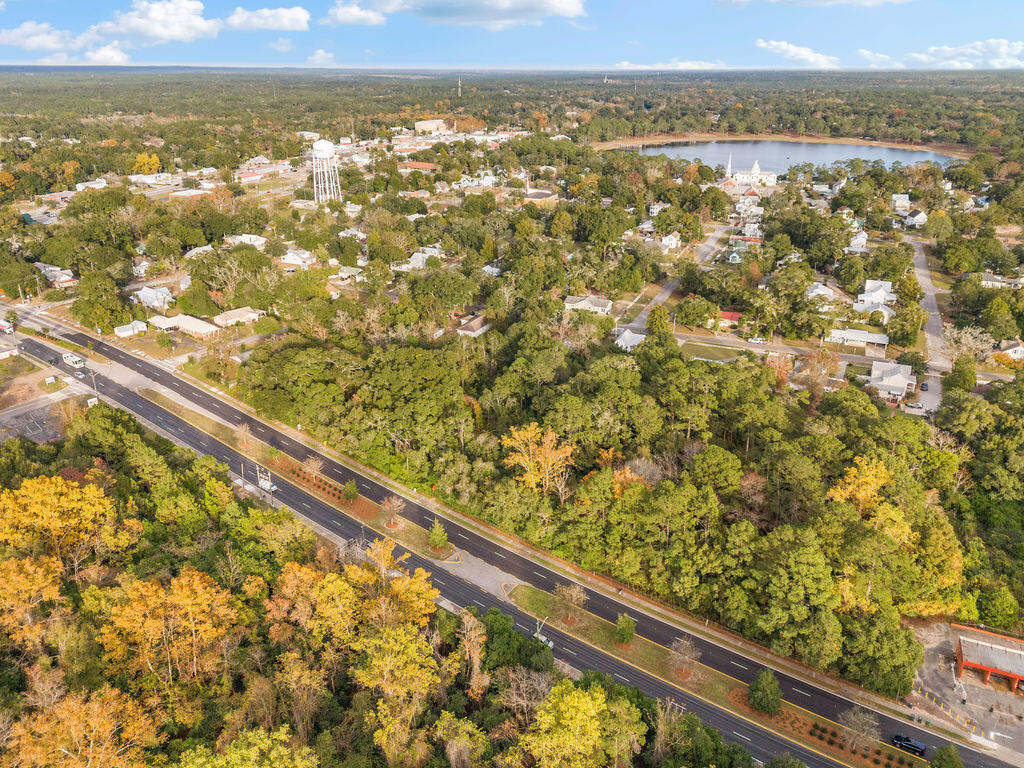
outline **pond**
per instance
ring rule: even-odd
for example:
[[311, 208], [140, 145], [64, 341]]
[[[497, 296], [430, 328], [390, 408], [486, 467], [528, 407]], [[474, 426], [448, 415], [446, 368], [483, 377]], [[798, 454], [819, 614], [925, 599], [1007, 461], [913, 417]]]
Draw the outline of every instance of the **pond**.
[[881, 160], [888, 166], [898, 162], [906, 166], [929, 160], [945, 166], [957, 158], [926, 150], [894, 148], [875, 145], [858, 145], [768, 140], [743, 140], [739, 141], [702, 141], [644, 147], [640, 152], [645, 155], [659, 155], [690, 160], [699, 159], [705, 164], [714, 167], [718, 165], [727, 166], [731, 155], [733, 170], [749, 170], [757, 160], [762, 171], [783, 174], [792, 166], [808, 163], [818, 166], [828, 166], [833, 163], [859, 158], [869, 162]]

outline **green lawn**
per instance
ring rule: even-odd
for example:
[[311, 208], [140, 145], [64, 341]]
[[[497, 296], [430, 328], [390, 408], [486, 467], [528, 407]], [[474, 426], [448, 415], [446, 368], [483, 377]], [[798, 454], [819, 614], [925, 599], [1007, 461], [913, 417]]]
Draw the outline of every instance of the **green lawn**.
[[702, 344], [694, 342], [685, 342], [680, 345], [680, 349], [686, 354], [708, 360], [721, 361], [731, 360], [737, 356], [739, 350], [730, 348]]

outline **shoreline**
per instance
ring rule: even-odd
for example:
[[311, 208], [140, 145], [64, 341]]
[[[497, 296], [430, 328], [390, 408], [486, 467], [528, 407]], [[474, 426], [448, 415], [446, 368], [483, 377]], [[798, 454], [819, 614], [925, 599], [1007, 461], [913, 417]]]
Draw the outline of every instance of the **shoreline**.
[[945, 155], [960, 160], [968, 160], [975, 152], [966, 148], [954, 145], [933, 145], [894, 141], [861, 139], [846, 137], [805, 136], [792, 134], [752, 134], [686, 133], [688, 134], [663, 134], [615, 139], [591, 144], [593, 148], [600, 151], [620, 149], [638, 145], [645, 147], [715, 141], [773, 141], [816, 144], [835, 144], [853, 146], [872, 146], [885, 148], [924, 151]]

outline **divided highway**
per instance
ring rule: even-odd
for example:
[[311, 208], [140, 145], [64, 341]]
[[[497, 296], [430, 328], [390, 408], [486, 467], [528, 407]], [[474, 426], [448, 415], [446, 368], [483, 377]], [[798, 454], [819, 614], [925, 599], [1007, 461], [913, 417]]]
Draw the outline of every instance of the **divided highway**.
[[[574, 666], [601, 670], [658, 698], [669, 698], [685, 703], [687, 709], [744, 746], [762, 760], [785, 750], [814, 766], [834, 766], [838, 763], [706, 702], [551, 628], [545, 631], [555, 643], [555, 655]], [[81, 333], [67, 332], [63, 338], [93, 349], [106, 357], [187, 398], [192, 404], [235, 425], [247, 424], [253, 435], [299, 461], [315, 455], [323, 460], [323, 474], [339, 483], [355, 480], [361, 495], [380, 503], [394, 491], [320, 453], [206, 391], [192, 385], [159, 366]], [[410, 499], [402, 515], [426, 528], [437, 518], [443, 521], [453, 545], [535, 587], [549, 591], [570, 581], [565, 576]], [[704, 664], [749, 683], [763, 667], [758, 661], [692, 634], [584, 585], [587, 591], [587, 609], [613, 623], [619, 613], [628, 612], [636, 621], [636, 634], [668, 647], [680, 635], [688, 635], [701, 651]], [[163, 428], [199, 452], [213, 455], [237, 471], [244, 466], [246, 476], [255, 477], [255, 464], [184, 421], [102, 375], [95, 376], [98, 391], [122, 407]], [[496, 607], [514, 615], [518, 628], [532, 633], [533, 619], [477, 587], [437, 568], [413, 553], [412, 563], [430, 570], [443, 596], [460, 606]], [[277, 498], [301, 515], [346, 538], [356, 536], [363, 526], [279, 477]], [[841, 696], [776, 670], [786, 700], [833, 720], [854, 705]], [[909, 720], [878, 713], [884, 740], [902, 731], [934, 749], [947, 741], [910, 724]], [[1007, 764], [979, 750], [960, 748], [966, 763], [974, 768], [1005, 768]], [[45, 360], [58, 356], [53, 349], [31, 338], [22, 341], [23, 350]]]

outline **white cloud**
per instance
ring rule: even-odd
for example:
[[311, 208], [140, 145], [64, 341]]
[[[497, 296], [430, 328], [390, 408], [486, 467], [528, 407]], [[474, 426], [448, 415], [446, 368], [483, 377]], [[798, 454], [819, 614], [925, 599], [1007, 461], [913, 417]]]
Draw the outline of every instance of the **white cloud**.
[[11, 46], [28, 51], [62, 51], [71, 50], [81, 46], [79, 42], [70, 32], [53, 28], [48, 22], [25, 21], [16, 28], [0, 30], [0, 45]]
[[2, 11], [5, 9], [6, 5], [6, 3], [2, 0], [0, 0], [0, 11]]
[[35, 63], [39, 65], [45, 65], [58, 66], [67, 65], [75, 63], [74, 59], [66, 52], [57, 52], [47, 56], [37, 59]]
[[222, 20], [204, 18], [204, 4], [199, 0], [132, 0], [132, 10], [125, 12], [116, 12], [112, 20], [93, 25], [86, 34], [101, 39], [135, 39], [141, 44], [156, 44], [170, 42], [191, 42], [202, 38], [215, 37], [222, 27]]
[[810, 48], [793, 44], [785, 41], [779, 41], [758, 39], [756, 43], [757, 47], [781, 56], [786, 59], [810, 68], [821, 69], [832, 69], [839, 67], [839, 61], [836, 57], [817, 52]]
[[85, 64], [104, 66], [124, 65], [129, 63], [130, 59], [129, 55], [121, 49], [120, 45], [117, 41], [86, 52], [82, 58]]
[[[764, 0], [765, 2], [807, 6], [826, 6], [849, 5], [865, 7], [876, 7], [889, 4], [904, 4], [914, 2], [917, 0]], [[719, 0], [719, 4], [736, 5], [746, 5], [756, 0]]]
[[923, 52], [908, 54], [905, 58], [916, 66], [943, 69], [1001, 69], [1024, 68], [1024, 41], [1012, 41], [1004, 39], [990, 39], [953, 46], [931, 46]]
[[556, 17], [574, 19], [585, 15], [584, 0], [336, 0], [323, 22], [330, 24], [350, 24], [377, 25], [385, 23], [389, 15], [397, 13], [410, 13], [430, 22], [461, 26], [480, 26], [494, 31], [517, 25], [536, 25], [547, 19]]
[[270, 48], [281, 53], [286, 53], [294, 49], [294, 42], [289, 38], [283, 37], [279, 37], [268, 45]]
[[339, 0], [328, 12], [324, 22], [333, 25], [380, 25], [386, 23], [386, 16], [379, 11], [363, 8], [355, 3], [343, 2]]
[[247, 30], [303, 31], [308, 29], [310, 14], [306, 9], [300, 6], [292, 7], [266, 8], [255, 10], [248, 10], [237, 6], [234, 11], [226, 20], [226, 26], [231, 29]]
[[627, 61], [620, 62], [615, 65], [615, 69], [639, 71], [660, 70], [660, 71], [669, 70], [703, 71], [726, 69], [730, 67], [721, 61], [710, 62], [706, 61], [682, 61], [674, 58], [669, 63], [644, 64], [638, 64]]
[[904, 69], [906, 65], [901, 62], [894, 59], [888, 55], [881, 53], [865, 49], [859, 49], [857, 52], [859, 56], [865, 60], [869, 68], [876, 69]]
[[333, 67], [337, 65], [334, 53], [330, 53], [322, 49], [317, 49], [307, 60], [307, 65], [314, 67]]

